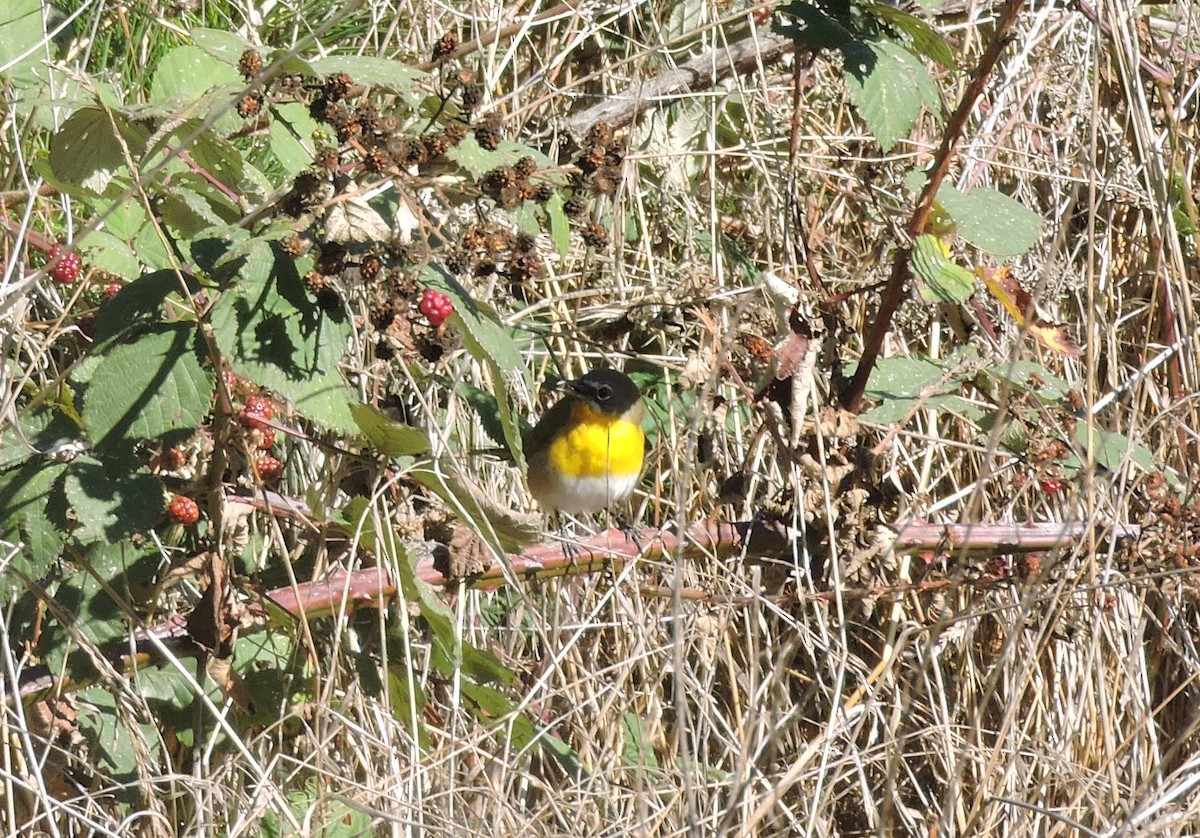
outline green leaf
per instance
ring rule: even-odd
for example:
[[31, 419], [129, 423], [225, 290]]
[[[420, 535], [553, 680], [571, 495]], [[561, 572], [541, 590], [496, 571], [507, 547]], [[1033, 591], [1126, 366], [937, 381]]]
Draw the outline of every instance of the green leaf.
[[105, 344], [133, 330], [158, 325], [163, 321], [166, 301], [171, 298], [181, 299], [183, 287], [187, 288], [189, 294], [199, 290], [199, 285], [193, 277], [186, 275], [181, 276], [172, 270], [162, 270], [143, 275], [127, 285], [113, 298], [107, 301], [100, 309], [96, 318], [96, 337], [93, 352], [103, 354]]
[[910, 38], [914, 49], [921, 54], [949, 69], [955, 69], [957, 65], [954, 55], [944, 38], [926, 22], [897, 7], [875, 3], [865, 6], [868, 13], [903, 33]]
[[205, 368], [195, 325], [186, 323], [159, 324], [130, 342], [111, 346], [94, 372], [84, 398], [82, 415], [89, 437], [97, 448], [123, 449], [126, 443], [156, 438], [170, 431], [197, 429], [210, 409], [215, 386], [214, 375]]
[[446, 152], [446, 157], [457, 164], [477, 179], [489, 171], [501, 167], [512, 166], [520, 159], [527, 156], [532, 157], [541, 168], [555, 165], [543, 154], [522, 144], [509, 140], [502, 140], [494, 150], [482, 149], [472, 134], [468, 134], [464, 139]]
[[[192, 108], [198, 104], [214, 104], [222, 99], [231, 103], [236, 91], [243, 89], [245, 84], [236, 68], [222, 60], [215, 58], [199, 47], [191, 45], [182, 45], [168, 52], [158, 63], [150, 87], [150, 95], [157, 105], [168, 108]], [[241, 126], [242, 120], [230, 106], [227, 112], [216, 124], [221, 133], [229, 133]], [[207, 109], [202, 109], [201, 118], [209, 116]], [[208, 103], [210, 91], [218, 95]]]
[[146, 220], [146, 213], [142, 204], [135, 200], [121, 199], [125, 187], [121, 184], [116, 188], [111, 188], [101, 197], [88, 202], [93, 211], [98, 215], [104, 214], [104, 231], [125, 243], [132, 243]]
[[904, 420], [919, 403], [922, 408], [955, 413], [976, 421], [984, 415], [977, 406], [958, 395], [965, 373], [958, 373], [956, 369], [962, 365], [962, 356], [957, 354], [948, 359], [937, 361], [921, 358], [891, 358], [880, 360], [872, 372], [864, 394], [870, 398], [881, 400], [880, 405], [862, 414], [862, 421], [880, 424], [891, 424]]
[[36, 454], [17, 465], [0, 473], [0, 537], [7, 541], [22, 541], [25, 547], [0, 569], [0, 598], [25, 589], [25, 582], [9, 571], [18, 571], [33, 579], [42, 578], [61, 553], [66, 533], [66, 502], [56, 485], [68, 465]]
[[126, 146], [132, 161], [140, 160], [143, 156], [149, 136], [147, 129], [115, 111], [107, 111], [94, 107], [85, 107], [78, 110], [69, 117], [51, 140], [49, 158], [51, 168], [55, 176], [65, 183], [98, 193], [105, 190], [118, 171], [126, 170]]
[[940, 102], [936, 85], [925, 66], [904, 47], [889, 41], [855, 42], [842, 49], [849, 97], [884, 151], [888, 151], [914, 127], [923, 106], [936, 111]]
[[313, 157], [309, 149], [312, 145], [312, 137], [319, 125], [309, 114], [308, 108], [298, 103], [283, 103], [274, 108], [275, 118], [270, 121], [269, 130], [269, 142], [271, 150], [278, 161], [288, 173], [294, 175], [303, 171], [312, 165]]
[[[1163, 470], [1163, 465], [1146, 446], [1134, 443], [1127, 435], [1094, 427], [1093, 432], [1095, 462], [1100, 466], [1110, 471], [1119, 472], [1127, 462], [1132, 462], [1147, 471]], [[1088, 427], [1086, 422], [1078, 422], [1075, 439], [1086, 450], [1088, 443]]]
[[781, 19], [778, 27], [781, 34], [791, 37], [800, 50], [842, 49], [856, 41], [855, 36], [838, 20], [822, 11], [806, 0], [797, 0], [779, 8]]
[[978, 187], [965, 194], [947, 183], [938, 189], [937, 201], [958, 225], [958, 234], [971, 244], [998, 257], [1004, 258], [1019, 255], [1032, 247], [1041, 235], [1043, 220], [1040, 216], [1009, 196], [988, 187]]
[[1013, 362], [1007, 362], [991, 367], [986, 367], [980, 370], [980, 376], [990, 380], [1007, 382], [1021, 391], [1035, 394], [1043, 403], [1052, 403], [1064, 400], [1070, 388], [1066, 381], [1040, 364], [1026, 360], [1017, 360]]
[[63, 484], [66, 497], [73, 509], [79, 525], [73, 534], [82, 543], [113, 543], [149, 529], [161, 519], [164, 507], [163, 489], [159, 479], [145, 473], [109, 473], [102, 463], [89, 457], [80, 457], [72, 462], [66, 472]]
[[426, 702], [426, 697], [420, 683], [409, 676], [408, 671], [395, 667], [390, 667], [388, 674], [388, 697], [393, 716], [405, 726], [411, 734], [417, 735], [423, 747], [428, 747], [428, 733], [423, 723], [423, 713]]
[[955, 263], [948, 257], [947, 249], [941, 239], [933, 235], [926, 234], [916, 238], [910, 258], [914, 274], [921, 280], [919, 292], [923, 300], [930, 303], [947, 302], [963, 302], [971, 297], [975, 289], [975, 276], [969, 271]]
[[427, 73], [402, 62], [387, 59], [365, 56], [336, 55], [323, 58], [310, 62], [312, 68], [317, 74], [328, 75], [341, 72], [349, 74], [356, 83], [378, 87], [410, 96], [414, 93], [417, 83], [427, 77]]
[[230, 31], [199, 27], [189, 29], [188, 34], [194, 44], [208, 54], [223, 61], [236, 68], [245, 50], [251, 46], [244, 38]]
[[541, 519], [531, 516], [516, 516], [511, 509], [500, 507], [478, 491], [470, 488], [470, 484], [444, 468], [432, 466], [420, 466], [410, 469], [409, 475], [430, 490], [437, 494], [448, 504], [497, 552], [516, 552], [524, 546], [538, 541], [542, 533]]
[[415, 427], [397, 422], [389, 418], [376, 408], [365, 404], [353, 404], [350, 408], [353, 419], [370, 443], [373, 449], [389, 457], [415, 456], [427, 453], [430, 448], [429, 439], [423, 431]]
[[647, 735], [646, 726], [641, 718], [635, 713], [626, 711], [621, 716], [621, 725], [624, 736], [622, 762], [624, 766], [655, 769], [659, 767], [656, 755]]
[[488, 651], [465, 645], [461, 670], [465, 675], [477, 683], [496, 683], [510, 684], [516, 682], [516, 674]]
[[[454, 386], [454, 392], [468, 403], [476, 414], [485, 433], [497, 444], [505, 444], [505, 434], [503, 422], [501, 418], [501, 410], [495, 395], [466, 381], [459, 380]], [[521, 429], [523, 434], [527, 428], [523, 423]]]
[[292, 260], [263, 242], [252, 242], [249, 246], [254, 256], [245, 263], [249, 269], [238, 274], [236, 286], [225, 292], [210, 311], [214, 339], [236, 372], [281, 395], [306, 417], [330, 429], [352, 434], [358, 430], [348, 405], [360, 401], [346, 384], [338, 368], [349, 341], [349, 328], [342, 313], [321, 311], [309, 298]]
[[84, 260], [90, 267], [125, 277], [135, 276], [139, 273], [141, 265], [132, 248], [117, 237], [102, 231], [92, 231], [81, 241], [75, 242], [76, 249], [84, 256]]
[[37, 70], [48, 57], [47, 44], [43, 22], [43, 5], [41, 0], [9, 0], [0, 12], [0, 78], [23, 85], [35, 82]]
[[568, 255], [570, 247], [570, 222], [564, 210], [565, 203], [561, 192], [556, 190], [546, 203], [545, 208], [550, 224], [550, 235], [560, 256], [564, 258]]

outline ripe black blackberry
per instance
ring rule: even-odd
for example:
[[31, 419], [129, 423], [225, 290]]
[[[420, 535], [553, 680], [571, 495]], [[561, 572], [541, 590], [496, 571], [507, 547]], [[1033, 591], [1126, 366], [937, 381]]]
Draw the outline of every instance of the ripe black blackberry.
[[433, 61], [438, 62], [448, 59], [458, 46], [459, 41], [456, 32], [447, 32], [435, 43], [432, 55]]
[[468, 114], [472, 113], [479, 105], [482, 99], [482, 92], [480, 88], [477, 84], [472, 83], [464, 86], [461, 97], [461, 102], [463, 110]]
[[379, 277], [382, 271], [382, 261], [376, 254], [368, 254], [362, 258], [360, 266], [360, 272], [364, 281], [372, 281]]
[[523, 254], [533, 252], [536, 246], [536, 240], [534, 236], [525, 232], [520, 232], [512, 239], [512, 249], [514, 254]]
[[592, 147], [584, 150], [578, 159], [577, 164], [582, 172], [586, 175], [590, 175], [598, 169], [604, 164], [606, 157], [606, 152], [604, 148], [600, 147]]
[[467, 273], [470, 268], [470, 260], [468, 256], [461, 252], [456, 252], [449, 255], [446, 260], [445, 267], [453, 274], [458, 275]]
[[339, 101], [349, 95], [354, 86], [353, 81], [349, 75], [345, 73], [334, 73], [326, 78], [323, 87], [323, 95], [331, 101]]
[[386, 171], [392, 166], [392, 159], [385, 151], [379, 148], [372, 148], [365, 156], [363, 161], [364, 165], [369, 172], [378, 174]]
[[580, 196], [574, 196], [564, 202], [563, 210], [566, 215], [571, 218], [576, 218], [582, 216], [587, 209], [586, 201]]
[[554, 195], [556, 191], [552, 183], [544, 182], [536, 185], [534, 190], [533, 199], [539, 203], [547, 203]]
[[601, 224], [593, 221], [587, 224], [581, 232], [581, 237], [584, 243], [591, 247], [599, 249], [607, 246], [609, 242], [609, 237], [607, 232]]

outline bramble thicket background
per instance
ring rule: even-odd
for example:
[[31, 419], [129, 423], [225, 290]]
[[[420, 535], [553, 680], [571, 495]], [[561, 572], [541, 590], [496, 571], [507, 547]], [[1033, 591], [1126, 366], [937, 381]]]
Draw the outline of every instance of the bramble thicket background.
[[[0, 12], [0, 348], [0, 774], [3, 835], [1144, 835], [1200, 832], [1196, 481], [1200, 22], [1194, 3], [795, 0], [785, 5], [669, 0], [630, 3], [214, 2], [8, 2]], [[637, 530], [603, 532], [606, 515], [575, 525], [566, 552], [521, 483], [521, 431], [553, 398], [545, 385], [602, 364], [629, 371], [648, 397], [648, 472], [621, 518]]]

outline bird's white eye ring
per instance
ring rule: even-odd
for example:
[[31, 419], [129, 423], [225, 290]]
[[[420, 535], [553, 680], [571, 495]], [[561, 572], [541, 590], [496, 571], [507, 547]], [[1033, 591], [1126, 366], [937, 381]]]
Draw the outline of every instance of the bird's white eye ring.
[[606, 401], [610, 399], [612, 395], [612, 389], [607, 385], [602, 385], [596, 389], [596, 396], [599, 401]]

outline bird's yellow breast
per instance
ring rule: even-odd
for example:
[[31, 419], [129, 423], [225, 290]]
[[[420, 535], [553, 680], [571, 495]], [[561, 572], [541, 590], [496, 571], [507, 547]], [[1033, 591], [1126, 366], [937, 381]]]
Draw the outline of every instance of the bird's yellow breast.
[[550, 464], [564, 476], [578, 478], [638, 475], [642, 467], [645, 437], [641, 427], [622, 418], [603, 413], [585, 404], [572, 404], [572, 427], [551, 441], [548, 453]]

